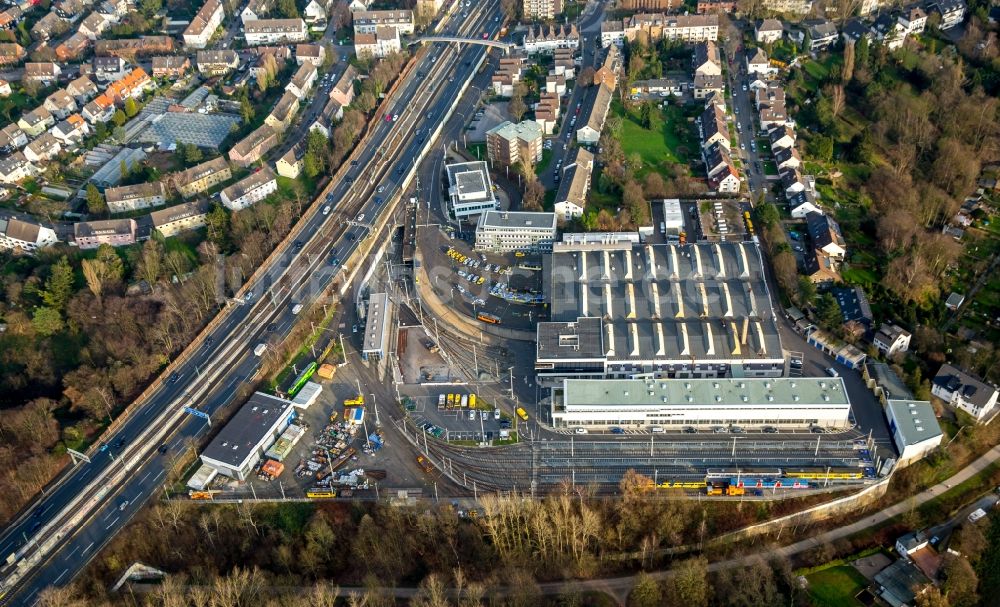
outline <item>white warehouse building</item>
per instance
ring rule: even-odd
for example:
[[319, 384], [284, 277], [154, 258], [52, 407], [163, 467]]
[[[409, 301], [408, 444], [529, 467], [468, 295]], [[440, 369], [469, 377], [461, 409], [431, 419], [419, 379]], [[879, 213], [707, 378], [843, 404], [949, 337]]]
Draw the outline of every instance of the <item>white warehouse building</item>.
[[764, 426], [800, 428], [810, 426], [829, 428], [849, 428], [850, 403], [842, 378], [748, 378], [734, 379], [712, 378], [708, 379], [564, 379], [561, 388], [553, 389], [551, 403], [553, 425], [557, 427], [606, 427], [639, 428], [658, 425], [672, 431], [687, 426], [703, 429], [738, 426], [748, 430], [757, 430]]
[[247, 480], [265, 452], [277, 439], [295, 416], [294, 404], [290, 401], [256, 391], [204, 450], [200, 457], [203, 464], [218, 473], [240, 481]]
[[512, 212], [488, 210], [480, 215], [476, 228], [475, 249], [503, 253], [514, 251], [550, 250], [557, 234], [557, 219], [555, 214], [550, 212]]

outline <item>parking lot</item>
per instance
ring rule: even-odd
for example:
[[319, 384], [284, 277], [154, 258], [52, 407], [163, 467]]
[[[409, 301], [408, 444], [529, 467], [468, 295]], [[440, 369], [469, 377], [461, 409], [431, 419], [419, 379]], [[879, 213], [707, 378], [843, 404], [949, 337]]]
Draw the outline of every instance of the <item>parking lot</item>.
[[452, 443], [493, 443], [510, 438], [510, 433], [513, 423], [511, 416], [502, 412], [492, 400], [480, 397], [465, 386], [432, 388], [426, 396], [410, 396], [410, 415], [415, 424], [430, 436]]

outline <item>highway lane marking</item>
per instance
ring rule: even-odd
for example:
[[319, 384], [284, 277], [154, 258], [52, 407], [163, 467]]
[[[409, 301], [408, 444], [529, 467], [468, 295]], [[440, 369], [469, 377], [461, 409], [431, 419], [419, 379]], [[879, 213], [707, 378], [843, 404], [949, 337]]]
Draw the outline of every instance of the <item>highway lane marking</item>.
[[148, 471], [140, 480], [140, 485], [144, 483], [147, 478], [152, 474], [152, 471]]
[[165, 470], [161, 470], [159, 474], [154, 478], [154, 482], [158, 482], [159, 479], [165, 475]]
[[54, 584], [58, 584], [58, 583], [68, 572], [68, 568], [64, 569], [62, 573], [54, 580]]
[[80, 547], [78, 544], [68, 555], [68, 556], [72, 556], [76, 551], [80, 549]]
[[82, 551], [81, 556], [85, 554], [93, 547], [95, 542], [92, 542]]
[[120, 519], [120, 517], [116, 517], [112, 523], [105, 529], [107, 530], [111, 530], [117, 523]]

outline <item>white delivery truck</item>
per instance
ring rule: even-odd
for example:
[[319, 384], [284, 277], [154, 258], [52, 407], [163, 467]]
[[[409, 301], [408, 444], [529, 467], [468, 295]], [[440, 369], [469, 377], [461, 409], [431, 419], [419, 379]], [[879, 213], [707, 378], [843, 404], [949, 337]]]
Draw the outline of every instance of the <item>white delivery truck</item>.
[[254, 349], [254, 354], [259, 357], [266, 351], [267, 347], [268, 346], [264, 343], [259, 343]]

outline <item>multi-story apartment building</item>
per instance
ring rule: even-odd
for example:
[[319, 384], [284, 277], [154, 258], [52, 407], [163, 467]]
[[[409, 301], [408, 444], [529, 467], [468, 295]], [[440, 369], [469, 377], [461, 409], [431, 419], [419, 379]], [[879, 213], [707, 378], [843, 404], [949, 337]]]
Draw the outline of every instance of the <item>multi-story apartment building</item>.
[[245, 21], [245, 37], [247, 45], [260, 45], [295, 42], [305, 42], [308, 38], [308, 32], [305, 22], [301, 19], [259, 19]]
[[805, 14], [812, 10], [813, 0], [764, 0], [763, 7], [767, 10], [780, 13]]
[[152, 212], [150, 216], [154, 229], [160, 232], [163, 237], [168, 238], [182, 232], [199, 228], [205, 225], [209, 206], [208, 202], [202, 201], [193, 201]]
[[562, 0], [523, 0], [522, 7], [522, 15], [525, 20], [550, 20], [555, 19], [557, 15], [561, 14], [563, 9]]
[[224, 10], [220, 0], [207, 0], [192, 20], [183, 33], [185, 46], [195, 49], [202, 49], [206, 47], [213, 34], [222, 23], [224, 18]]
[[547, 212], [512, 212], [487, 210], [480, 215], [476, 228], [475, 249], [500, 253], [507, 253], [513, 251], [550, 251], [557, 234], [557, 218], [555, 213]]
[[389, 26], [378, 26], [374, 33], [356, 33], [355, 38], [355, 54], [359, 57], [369, 57], [382, 58], [402, 50], [401, 43], [399, 37], [399, 32], [396, 28]]
[[506, 121], [489, 130], [486, 135], [488, 158], [495, 166], [510, 167], [515, 167], [522, 161], [532, 166], [540, 160], [542, 156], [543, 131], [537, 122], [527, 120], [516, 124]]
[[230, 149], [229, 154], [230, 161], [240, 166], [247, 167], [263, 157], [263, 155], [276, 145], [278, 141], [277, 133], [271, 126], [264, 124], [240, 141]]
[[77, 246], [81, 249], [95, 249], [104, 244], [115, 246], [127, 246], [135, 243], [137, 225], [135, 219], [113, 219], [108, 220], [80, 222], [74, 223], [74, 239]]
[[276, 133], [283, 133], [290, 125], [299, 108], [299, 98], [289, 90], [281, 97], [265, 120], [265, 125], [270, 126]]
[[224, 206], [231, 210], [238, 211], [249, 207], [265, 198], [277, 190], [277, 183], [275, 175], [270, 168], [265, 166], [260, 170], [224, 189], [220, 195], [220, 199]]
[[239, 56], [235, 51], [229, 50], [212, 50], [210, 51], [198, 51], [196, 57], [196, 63], [199, 73], [209, 77], [222, 75], [226, 74], [235, 69], [239, 66]]
[[578, 49], [580, 45], [580, 35], [575, 24], [561, 25], [549, 27], [541, 26], [537, 27], [529, 27], [522, 44], [525, 52], [530, 55], [539, 53], [546, 54], [552, 53], [557, 49]]
[[601, 24], [601, 44], [606, 47], [612, 44], [621, 45], [627, 40], [632, 41], [638, 37], [653, 42], [662, 39], [688, 42], [714, 41], [718, 39], [719, 19], [717, 14], [695, 15], [666, 15], [659, 13], [642, 13], [617, 21], [606, 21]]
[[0, 215], [0, 250], [6, 250], [28, 254], [33, 254], [37, 249], [53, 245], [59, 242], [56, 232], [51, 228], [27, 219], [21, 219], [6, 215]]
[[153, 182], [151, 183], [143, 183], [135, 185], [107, 188], [104, 194], [109, 211], [113, 213], [123, 213], [166, 204], [166, 189], [162, 182]]
[[206, 161], [180, 172], [172, 174], [169, 179], [175, 189], [185, 198], [190, 198], [221, 184], [232, 178], [231, 168], [225, 157], [221, 156], [214, 159]]
[[413, 10], [376, 10], [374, 11], [360, 11], [352, 13], [352, 19], [355, 34], [363, 33], [374, 34], [379, 26], [385, 26], [394, 27], [402, 35], [413, 34], [415, 30]]

